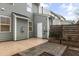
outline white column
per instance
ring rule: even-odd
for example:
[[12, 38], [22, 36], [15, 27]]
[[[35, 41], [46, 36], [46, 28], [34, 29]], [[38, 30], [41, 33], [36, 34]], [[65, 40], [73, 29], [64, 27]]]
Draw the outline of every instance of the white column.
[[27, 29], [28, 27], [27, 38], [29, 38], [29, 18], [28, 20], [28, 25]]
[[17, 38], [17, 31], [16, 33], [17, 27], [17, 22], [16, 15], [14, 15], [14, 39], [16, 42]]
[[50, 31], [49, 24], [49, 17], [47, 17], [47, 38], [49, 38], [49, 29]]

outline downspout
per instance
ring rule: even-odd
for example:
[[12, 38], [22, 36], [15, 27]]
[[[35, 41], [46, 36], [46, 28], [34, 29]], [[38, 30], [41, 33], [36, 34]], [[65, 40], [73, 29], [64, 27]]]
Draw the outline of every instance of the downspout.
[[16, 30], [16, 16], [17, 15], [13, 14], [14, 19], [13, 22], [14, 31], [13, 32], [14, 40], [15, 42], [17, 37]]
[[43, 6], [42, 8], [42, 15], [43, 13]]

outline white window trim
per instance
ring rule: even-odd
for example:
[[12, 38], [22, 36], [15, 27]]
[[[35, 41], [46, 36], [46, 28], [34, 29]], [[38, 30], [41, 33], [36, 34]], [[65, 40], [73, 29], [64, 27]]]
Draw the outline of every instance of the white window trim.
[[[32, 12], [32, 3], [30, 7], [28, 4], [29, 3], [26, 3], [26, 11], [31, 13], [32, 13]], [[27, 9], [30, 8], [31, 10], [29, 11]]]
[[29, 30], [29, 32], [33, 32], [33, 22], [31, 21], [28, 22], [32, 22], [32, 26], [28, 26], [31, 27], [32, 27], [32, 31]]
[[32, 8], [32, 3], [26, 3], [27, 7], [28, 7]]
[[[12, 22], [11, 21], [11, 17], [2, 15], [0, 15], [0, 17], [3, 17], [10, 18], [10, 23], [9, 27], [10, 25], [9, 31], [1, 31], [1, 26], [0, 27], [0, 33], [7, 33], [11, 32], [11, 26]], [[1, 25], [1, 22], [0, 24]]]
[[13, 40], [17, 41], [16, 40], [16, 30], [15, 32], [16, 28], [15, 30], [16, 26], [16, 20], [15, 22], [16, 18], [16, 15], [14, 13], [13, 16], [12, 16], [14, 21], [13, 22]]
[[32, 8], [28, 7], [26, 9], [28, 10], [26, 11], [32, 13]]

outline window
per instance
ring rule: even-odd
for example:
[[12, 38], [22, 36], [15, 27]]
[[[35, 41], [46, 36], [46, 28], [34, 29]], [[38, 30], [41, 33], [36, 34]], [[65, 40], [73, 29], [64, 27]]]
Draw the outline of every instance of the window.
[[9, 17], [4, 16], [0, 16], [0, 32], [10, 32], [11, 30], [11, 18]]
[[32, 22], [29, 22], [29, 30], [31, 33], [33, 29], [32, 28]]
[[32, 3], [27, 3], [26, 9], [28, 12], [32, 12]]
[[27, 3], [28, 8], [29, 7], [32, 7], [32, 3]]

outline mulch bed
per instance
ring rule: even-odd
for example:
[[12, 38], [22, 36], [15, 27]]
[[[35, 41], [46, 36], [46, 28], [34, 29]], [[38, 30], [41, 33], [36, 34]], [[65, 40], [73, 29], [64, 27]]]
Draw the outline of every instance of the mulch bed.
[[67, 48], [64, 52], [62, 56], [79, 56], [79, 51], [75, 50], [74, 50]]
[[47, 52], [44, 52], [38, 56], [55, 56]]

